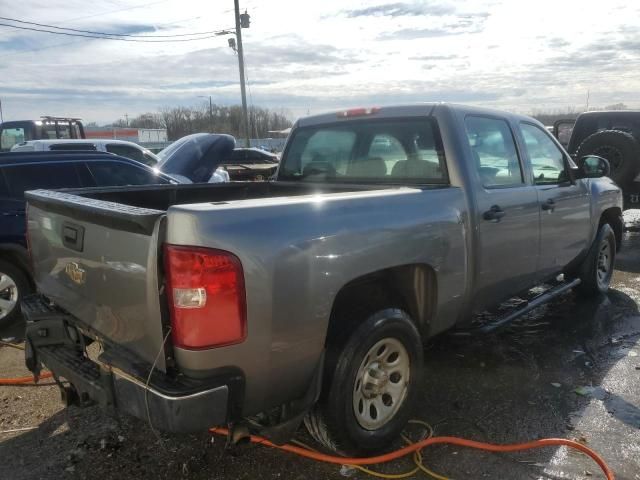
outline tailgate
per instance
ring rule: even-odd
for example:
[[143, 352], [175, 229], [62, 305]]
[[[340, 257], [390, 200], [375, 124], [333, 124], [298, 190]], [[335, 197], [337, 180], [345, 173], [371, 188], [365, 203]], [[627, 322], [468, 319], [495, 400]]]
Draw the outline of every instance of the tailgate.
[[[27, 193], [28, 238], [37, 288], [40, 292], [78, 319], [98, 337], [103, 337], [127, 349], [149, 363], [153, 362], [162, 346], [163, 339], [158, 274], [158, 252], [162, 239], [165, 212], [92, 199], [67, 193], [38, 190]], [[157, 367], [164, 371], [164, 355], [159, 355]]]

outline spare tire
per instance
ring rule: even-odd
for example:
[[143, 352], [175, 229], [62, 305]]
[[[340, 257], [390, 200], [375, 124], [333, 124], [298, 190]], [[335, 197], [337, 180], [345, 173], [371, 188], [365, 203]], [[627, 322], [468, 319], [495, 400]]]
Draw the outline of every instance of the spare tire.
[[588, 155], [598, 155], [608, 160], [611, 167], [610, 177], [621, 186], [625, 186], [632, 182], [636, 176], [640, 173], [640, 143], [630, 134], [626, 132], [617, 130], [605, 130], [593, 134], [587, 137], [579, 146], [576, 153], [578, 159]]

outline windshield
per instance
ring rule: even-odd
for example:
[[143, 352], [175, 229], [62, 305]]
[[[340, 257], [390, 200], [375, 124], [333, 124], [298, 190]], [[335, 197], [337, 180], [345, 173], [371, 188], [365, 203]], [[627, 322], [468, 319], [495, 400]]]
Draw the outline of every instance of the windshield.
[[279, 179], [295, 181], [400, 184], [443, 184], [448, 182], [441, 139], [435, 121], [427, 118], [405, 120], [354, 120], [338, 124], [296, 128], [282, 161]]

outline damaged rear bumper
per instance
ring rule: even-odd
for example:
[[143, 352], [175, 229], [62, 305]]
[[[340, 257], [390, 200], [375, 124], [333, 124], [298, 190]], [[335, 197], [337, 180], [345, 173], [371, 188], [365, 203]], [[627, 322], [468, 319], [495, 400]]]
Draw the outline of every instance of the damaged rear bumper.
[[[106, 348], [95, 361], [88, 357], [85, 350], [84, 337], [77, 327], [77, 320], [51, 304], [42, 296], [34, 295], [24, 299], [22, 308], [27, 324], [25, 359], [28, 368], [37, 375], [42, 364], [51, 370], [62, 389], [68, 404], [85, 405], [97, 403], [105, 407], [113, 406], [116, 410], [150, 422], [156, 429], [172, 432], [193, 432], [228, 423], [232, 409], [232, 393], [238, 394], [241, 389], [242, 378], [233, 372], [203, 380], [168, 376], [156, 370], [149, 376], [150, 365], [145, 366], [132, 358], [129, 353]], [[68, 381], [73, 388], [62, 385], [61, 379]]]

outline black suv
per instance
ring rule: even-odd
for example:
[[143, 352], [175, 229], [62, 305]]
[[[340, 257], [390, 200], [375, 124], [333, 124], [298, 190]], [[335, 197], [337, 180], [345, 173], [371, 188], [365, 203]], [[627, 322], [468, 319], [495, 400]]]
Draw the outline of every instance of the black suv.
[[[567, 151], [577, 159], [589, 155], [595, 155], [603, 157], [609, 161], [611, 169], [610, 177], [623, 189], [624, 208], [640, 208], [640, 111], [594, 111], [580, 114], [576, 120], [562, 120], [554, 123], [554, 133], [561, 143], [566, 144]], [[571, 132], [568, 139], [567, 132]]]
[[169, 177], [133, 160], [105, 153], [69, 152], [60, 152], [16, 153], [0, 153], [0, 325], [10, 323], [19, 313], [19, 303], [23, 295], [33, 290], [33, 283], [30, 272], [25, 234], [26, 228], [24, 191], [42, 188], [51, 189], [177, 183]]

